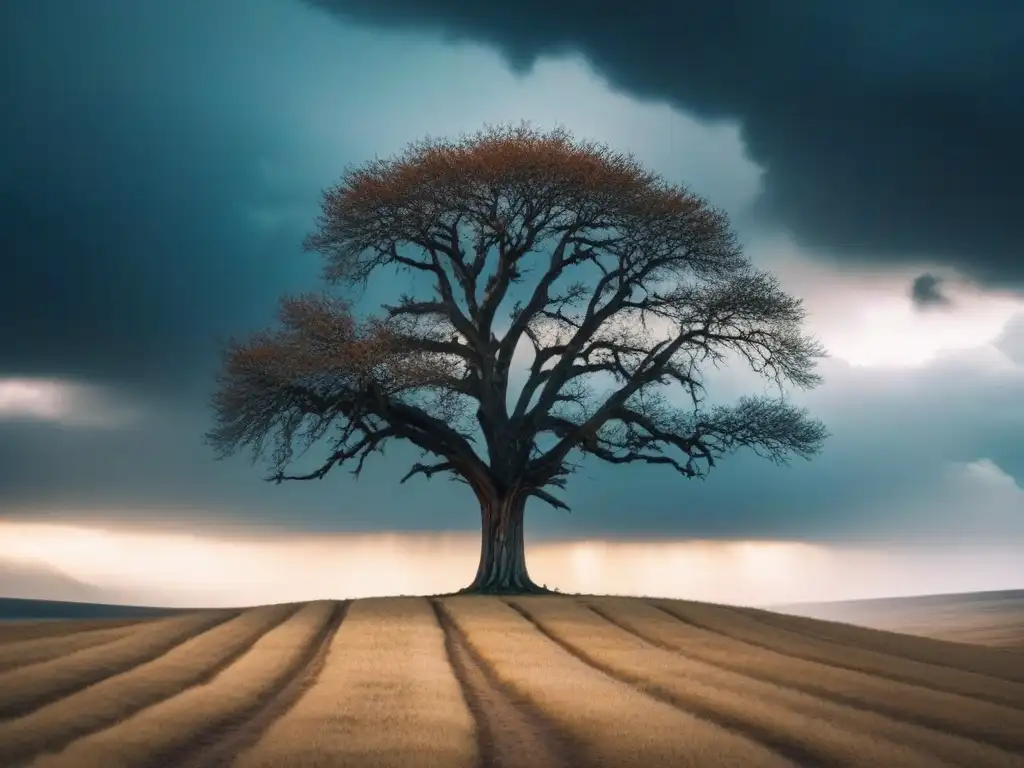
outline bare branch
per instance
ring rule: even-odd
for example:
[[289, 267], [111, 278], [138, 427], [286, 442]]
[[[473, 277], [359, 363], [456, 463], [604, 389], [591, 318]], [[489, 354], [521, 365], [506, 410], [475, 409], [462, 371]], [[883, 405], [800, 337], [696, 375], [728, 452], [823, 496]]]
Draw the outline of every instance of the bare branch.
[[[254, 459], [264, 452], [268, 440], [276, 441], [273, 456], [278, 471], [270, 479], [311, 479], [324, 476], [330, 468], [351, 459], [358, 460], [357, 471], [370, 453], [391, 436], [407, 440], [426, 451], [442, 456], [462, 469], [479, 471], [483, 465], [471, 446], [473, 435], [456, 428], [458, 399], [468, 391], [459, 375], [457, 359], [422, 350], [423, 344], [410, 344], [407, 338], [391, 333], [387, 325], [373, 320], [360, 327], [344, 303], [313, 295], [283, 301], [281, 313], [283, 329], [275, 334], [258, 334], [246, 344], [231, 344], [225, 354], [225, 369], [213, 402], [218, 422], [207, 438], [224, 456], [245, 445], [252, 446]], [[307, 475], [285, 475], [280, 469], [292, 459], [294, 442], [302, 435], [308, 445], [324, 436], [332, 427], [341, 430], [334, 455], [318, 470]], [[426, 412], [415, 400], [431, 392], [442, 413], [450, 400], [447, 420]]]
[[447, 461], [431, 464], [415, 463], [409, 472], [400, 479], [400, 484], [403, 484], [412, 477], [418, 474], [423, 474], [428, 480], [435, 474], [443, 472], [451, 472], [456, 470], [455, 466], [452, 462]]
[[537, 497], [551, 506], [556, 509], [562, 509], [567, 511], [571, 511], [570, 507], [567, 504], [543, 489], [534, 488], [530, 493], [530, 495]]
[[358, 463], [352, 474], [358, 476], [361, 472], [365, 459], [372, 452], [379, 449], [386, 439], [395, 435], [394, 430], [388, 428], [365, 433], [363, 437], [354, 444], [335, 451], [320, 468], [310, 473], [302, 475], [287, 475], [282, 470], [265, 479], [278, 484], [285, 480], [298, 480], [321, 479], [336, 465], [340, 465], [351, 459], [358, 458]]
[[[688, 477], [702, 477], [715, 465], [716, 460], [741, 447], [747, 448], [775, 463], [786, 464], [790, 455], [809, 458], [815, 454], [828, 433], [821, 423], [810, 418], [804, 409], [796, 408], [784, 400], [769, 398], [744, 398], [734, 407], [719, 406], [706, 412], [677, 408], [656, 395], [637, 398], [632, 407], [621, 406], [596, 430], [583, 430], [583, 425], [568, 419], [548, 414], [543, 425], [544, 430], [561, 437], [575, 436], [577, 450], [613, 464], [642, 463], [667, 465]], [[679, 459], [664, 453], [666, 448], [674, 448], [682, 455]]]
[[[813, 387], [821, 381], [815, 365], [825, 350], [802, 332], [803, 305], [746, 260], [725, 215], [691, 192], [645, 170], [633, 157], [594, 143], [575, 141], [566, 130], [539, 131], [525, 125], [496, 127], [453, 141], [424, 139], [397, 156], [347, 169], [339, 184], [324, 193], [321, 214], [304, 246], [324, 256], [324, 277], [334, 288], [358, 287], [382, 269], [411, 273], [415, 285], [376, 318], [356, 319], [347, 303], [324, 297], [302, 297], [284, 302], [281, 329], [229, 348], [215, 404], [218, 422], [209, 439], [223, 454], [250, 445], [255, 457], [270, 449], [278, 480], [318, 478], [343, 462], [362, 463], [390, 439], [407, 440], [438, 461], [415, 464], [403, 478], [446, 472], [469, 483], [480, 498], [514, 492], [534, 496], [559, 509], [567, 506], [544, 489], [564, 486], [574, 452], [616, 464], [640, 462], [667, 466], [688, 477], [702, 477], [723, 454], [745, 447], [773, 461], [813, 454], [827, 436], [823, 426], [783, 400], [783, 386]], [[737, 360], [779, 386], [779, 399], [744, 399], [732, 408], [706, 408], [702, 368]], [[327, 462], [308, 474], [284, 475], [297, 444], [309, 445], [336, 433]], [[519, 351], [532, 351], [520, 392], [509, 392]], [[509, 317], [507, 329], [496, 328], [499, 314]]]

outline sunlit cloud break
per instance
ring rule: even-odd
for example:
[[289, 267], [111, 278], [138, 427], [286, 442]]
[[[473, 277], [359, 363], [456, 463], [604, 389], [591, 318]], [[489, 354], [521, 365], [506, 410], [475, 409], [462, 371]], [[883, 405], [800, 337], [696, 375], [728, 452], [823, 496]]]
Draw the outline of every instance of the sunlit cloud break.
[[1, 378], [0, 383], [0, 421], [28, 420], [49, 422], [72, 427], [120, 427], [134, 422], [139, 416], [137, 409], [119, 402], [109, 393], [99, 387], [57, 379]]
[[[120, 529], [81, 524], [0, 521], [0, 563], [31, 563], [38, 574], [53, 572], [93, 589], [102, 601], [177, 606], [235, 606], [320, 599], [338, 599], [401, 594], [436, 594], [454, 591], [468, 584], [475, 571], [479, 550], [479, 536], [461, 533], [332, 535], [209, 533]], [[951, 546], [942, 547], [842, 546], [789, 541], [715, 540], [620, 541], [589, 539], [569, 541], [539, 541], [528, 545], [528, 565], [535, 580], [568, 593], [640, 595], [693, 599], [726, 604], [764, 605], [1001, 588], [1021, 580], [1019, 554], [1011, 547]], [[21, 596], [54, 599], [76, 599], [55, 587], [29, 595], [31, 585], [23, 582]]]

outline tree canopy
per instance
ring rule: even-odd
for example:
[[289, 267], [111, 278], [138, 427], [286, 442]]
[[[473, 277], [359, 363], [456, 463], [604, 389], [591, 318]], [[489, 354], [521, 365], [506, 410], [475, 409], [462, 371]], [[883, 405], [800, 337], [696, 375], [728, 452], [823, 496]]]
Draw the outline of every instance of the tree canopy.
[[[567, 506], [556, 493], [583, 455], [614, 464], [662, 464], [687, 477], [703, 476], [726, 454], [744, 446], [775, 462], [814, 455], [827, 435], [824, 426], [785, 398], [783, 386], [812, 387], [821, 381], [814, 366], [825, 350], [802, 331], [803, 305], [745, 257], [725, 214], [687, 189], [647, 171], [632, 156], [574, 138], [564, 129], [542, 131], [525, 125], [493, 127], [457, 140], [423, 139], [396, 156], [347, 169], [339, 183], [324, 192], [320, 216], [304, 247], [322, 255], [327, 292], [284, 299], [278, 328], [229, 345], [214, 405], [217, 421], [208, 438], [224, 454], [246, 445], [273, 458], [273, 480], [318, 478], [349, 462], [358, 473], [367, 457], [395, 438], [415, 444], [425, 455], [403, 477], [449, 473], [470, 484], [483, 506], [508, 496], [536, 497], [558, 508]], [[737, 360], [780, 385], [778, 396], [748, 397], [731, 406], [708, 406], [702, 369]], [[411, 273], [414, 288], [368, 317], [354, 311], [354, 290], [386, 271]], [[296, 446], [329, 437], [330, 455], [324, 463], [306, 474], [286, 474]]]

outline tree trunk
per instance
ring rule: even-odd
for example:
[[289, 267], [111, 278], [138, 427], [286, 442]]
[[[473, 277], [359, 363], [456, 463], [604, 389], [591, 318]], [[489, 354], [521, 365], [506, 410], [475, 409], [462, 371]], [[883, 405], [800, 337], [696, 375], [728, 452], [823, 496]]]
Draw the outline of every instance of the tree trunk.
[[550, 591], [535, 584], [530, 578], [526, 568], [523, 526], [525, 500], [517, 496], [481, 500], [482, 533], [480, 559], [477, 573], [473, 583], [461, 592], [500, 594], [542, 593]]

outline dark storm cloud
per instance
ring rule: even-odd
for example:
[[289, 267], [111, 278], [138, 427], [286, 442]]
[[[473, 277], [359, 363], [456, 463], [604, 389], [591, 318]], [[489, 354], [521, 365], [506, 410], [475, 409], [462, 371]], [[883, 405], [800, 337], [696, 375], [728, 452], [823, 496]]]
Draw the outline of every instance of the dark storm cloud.
[[264, 321], [278, 293], [302, 271], [295, 256], [303, 231], [266, 231], [245, 218], [245, 207], [279, 202], [261, 174], [260, 162], [285, 152], [272, 120], [262, 119], [270, 107], [253, 97], [255, 77], [236, 76], [237, 54], [221, 53], [227, 27], [205, 4], [130, 3], [123, 0], [36, 0], [0, 4], [0, 45], [3, 74], [0, 83], [0, 177], [0, 376], [63, 376], [165, 394], [207, 384], [219, 338], [246, 324]]
[[912, 283], [910, 290], [910, 296], [915, 306], [920, 309], [925, 309], [950, 306], [951, 302], [949, 297], [942, 291], [943, 279], [928, 272], [917, 277]]
[[739, 119], [750, 154], [766, 170], [762, 211], [792, 229], [803, 244], [858, 258], [927, 259], [959, 268], [985, 284], [1024, 287], [1024, 198], [1019, 188], [1024, 162], [1024, 4], [999, 0], [933, 0], [924, 4], [874, 0], [859, 2], [725, 0], [720, 2], [645, 0], [597, 3], [574, 0], [304, 0], [344, 18], [392, 27], [422, 27], [495, 45], [518, 70], [526, 70], [539, 55], [577, 50], [614, 86], [638, 97], [666, 100], [689, 113], [708, 119]]
[[[355, 40], [295, 0], [0, 0], [0, 378], [24, 375], [71, 377], [114, 387], [101, 396], [119, 398], [138, 419], [108, 430], [24, 420], [0, 423], [0, 517], [162, 522], [189, 530], [199, 523], [279, 524], [296, 530], [479, 529], [479, 510], [465, 486], [440, 480], [397, 483], [419, 452], [397, 443], [356, 481], [340, 470], [323, 482], [270, 485], [242, 457], [218, 464], [202, 440], [211, 418], [204, 405], [218, 337], [267, 324], [277, 296], [313, 284], [319, 265], [298, 246], [314, 219], [319, 189], [335, 180], [351, 143], [395, 119], [387, 108], [407, 93], [419, 96], [435, 64], [431, 57], [411, 83], [406, 63], [382, 59], [371, 34]], [[570, 4], [546, 3], [540, 16], [557, 26], [523, 29], [523, 43], [503, 42], [505, 52], [524, 65], [539, 51], [568, 46], [579, 24], [581, 47], [623, 89], [673, 100], [705, 115], [744, 118], [752, 152], [769, 166], [769, 198], [812, 241], [818, 221], [831, 242], [859, 246], [871, 238], [913, 256], [925, 236], [953, 245], [948, 260], [975, 258], [974, 271], [995, 281], [1015, 277], [1004, 257], [1013, 234], [1000, 215], [1014, 198], [992, 201], [994, 180], [985, 174], [1001, 145], [999, 130], [1019, 130], [1019, 116], [1007, 112], [998, 130], [988, 128], [996, 92], [972, 102], [985, 143], [965, 125], [961, 143], [945, 147], [928, 134], [915, 135], [905, 91], [912, 85], [950, 86], [927, 67], [947, 54], [939, 34], [934, 50], [901, 49], [897, 32], [878, 58], [856, 59], [871, 43], [872, 25], [828, 31], [812, 46], [842, 59], [809, 66], [781, 55], [800, 41], [758, 37], [768, 22], [753, 17], [748, 30], [699, 16], [677, 29], [681, 63], [659, 48], [653, 35], [672, 21], [618, 15], [611, 24], [622, 33], [621, 52], [593, 35], [605, 34], [591, 4], [567, 26], [557, 18]], [[852, 511], [864, 507], [867, 527], [891, 515], [891, 496], [919, 486], [944, 462], [988, 458], [1021, 478], [1020, 389], [1002, 391], [962, 375], [962, 366], [881, 394], [843, 370], [827, 371], [821, 415], [837, 435], [820, 459], [783, 471], [749, 456], [732, 457], [706, 484], [681, 481], [675, 474], [586, 464], [566, 491], [573, 515], [531, 504], [527, 535], [834, 536], [851, 530]], [[847, 79], [850, 116], [874, 102], [879, 81], [891, 87], [893, 130], [870, 109], [864, 122], [845, 122], [829, 89], [819, 92], [820, 116], [801, 101], [784, 102], [789, 72], [794, 96], [808, 98], [816, 68]], [[485, 25], [484, 9], [463, 32], [494, 40], [530, 19], [531, 0], [522, 0], [497, 27]], [[931, 163], [962, 164], [972, 151], [976, 160], [956, 202]], [[813, 25], [797, 13], [805, 3], [778, 3], [794, 36]], [[890, 139], [878, 158], [859, 155], [858, 130], [865, 140]], [[965, 94], [986, 75], [966, 69], [950, 81]], [[837, 4], [822, 3], [820, 27], [842, 26]], [[997, 163], [1010, 176], [1019, 175], [1020, 161], [1006, 151]], [[752, 53], [714, 46], [744, 34]], [[629, 41], [650, 27], [652, 37], [638, 55]], [[725, 64], [754, 60], [757, 65], [738, 75]], [[378, 150], [359, 148], [355, 163]], [[981, 248], [971, 252], [971, 226]], [[409, 138], [424, 134], [412, 120]], [[312, 456], [295, 470], [315, 468]]]

